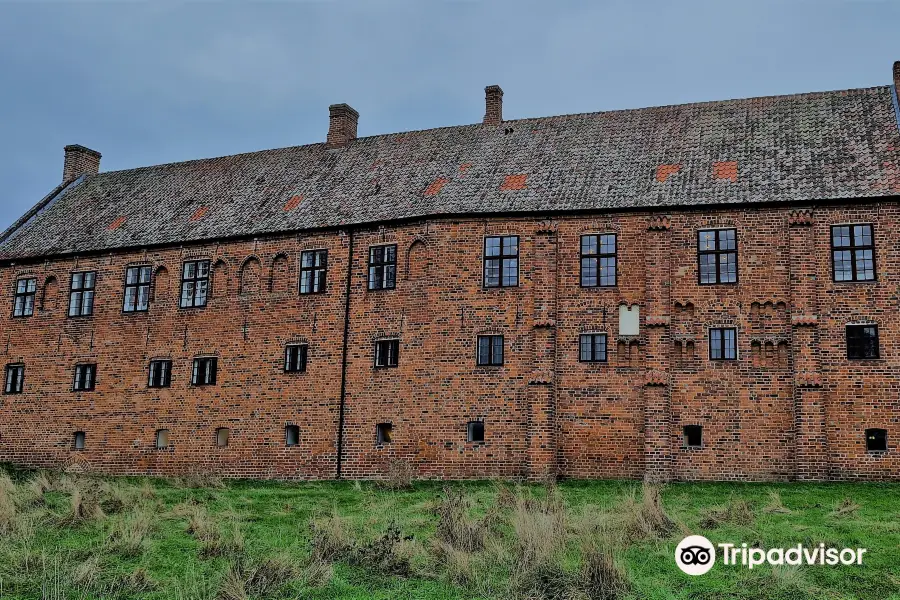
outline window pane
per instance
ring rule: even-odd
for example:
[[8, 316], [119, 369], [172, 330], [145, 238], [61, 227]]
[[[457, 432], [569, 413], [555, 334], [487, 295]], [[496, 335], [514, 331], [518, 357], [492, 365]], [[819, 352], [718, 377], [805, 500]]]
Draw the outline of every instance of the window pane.
[[493, 336], [492, 340], [493, 346], [491, 360], [492, 364], [499, 365], [503, 363], [503, 336]]
[[722, 358], [722, 347], [721, 330], [714, 329], [710, 331], [710, 357], [713, 359], [718, 359]]
[[70, 297], [69, 312], [69, 316], [77, 316], [80, 314], [81, 302], [81, 292], [73, 292]]
[[871, 226], [869, 225], [856, 225], [854, 228], [854, 246], [872, 246]]
[[594, 235], [586, 235], [581, 237], [581, 253], [584, 255], [592, 255], [597, 254], [598, 250], [598, 236]]
[[856, 264], [857, 280], [873, 280], [875, 277], [874, 269], [873, 250], [855, 250], [856, 260]]
[[93, 309], [94, 291], [87, 291], [83, 293], [82, 304], [82, 314], [87, 315], [92, 315]]
[[502, 238], [502, 253], [507, 256], [518, 256], [518, 238], [514, 236], [510, 236]]
[[715, 250], [715, 231], [701, 231], [699, 235], [699, 249], [702, 251]]
[[600, 277], [600, 285], [605, 286], [612, 286], [616, 285], [616, 257], [604, 257], [600, 259], [601, 270]]
[[207, 278], [209, 273], [209, 261], [203, 261], [198, 263], [197, 268], [197, 278]]
[[734, 230], [728, 229], [726, 230], [719, 230], [718, 234], [719, 239], [718, 250], [736, 250], [736, 244], [735, 239], [736, 231]]
[[834, 227], [832, 231], [833, 239], [833, 247], [848, 247], [851, 245], [850, 234], [850, 226], [841, 226], [839, 227]]
[[384, 247], [385, 262], [394, 263], [396, 262], [396, 246], [391, 245]]
[[715, 283], [717, 278], [716, 275], [716, 271], [715, 254], [707, 254], [703, 255], [700, 255], [700, 283]]
[[592, 347], [591, 336], [587, 335], [581, 335], [580, 338], [580, 361], [590, 361], [592, 357]]
[[490, 259], [485, 262], [485, 285], [491, 287], [495, 287], [500, 285], [500, 260], [496, 259]]
[[720, 283], [734, 283], [737, 279], [736, 253], [728, 253], [720, 254]]
[[835, 281], [848, 281], [852, 280], [852, 272], [851, 253], [848, 249], [844, 251], [834, 251]]
[[503, 259], [503, 286], [516, 286], [518, 283], [518, 259]]
[[394, 288], [395, 284], [396, 266], [392, 264], [384, 267], [385, 271], [384, 278], [384, 287], [389, 288]]
[[606, 361], [606, 335], [593, 335], [594, 343], [593, 359], [597, 361]]
[[148, 309], [149, 303], [149, 286], [141, 285], [138, 289], [138, 296], [137, 309], [143, 311]]
[[591, 286], [597, 286], [597, 271], [598, 259], [587, 257], [581, 259], [581, 285], [586, 287]]
[[196, 287], [195, 302], [194, 301], [195, 306], [205, 306], [207, 302], [208, 280], [197, 281]]
[[500, 238], [496, 237], [491, 237], [486, 238], [485, 255], [491, 257], [500, 255]]
[[724, 339], [724, 347], [725, 351], [724, 358], [729, 359], [736, 359], [736, 332], [732, 329], [723, 329]]
[[490, 338], [486, 336], [480, 336], [478, 339], [478, 364], [483, 365], [490, 364]]
[[612, 234], [608, 234], [601, 236], [600, 251], [603, 254], [614, 254], [616, 251], [616, 236]]

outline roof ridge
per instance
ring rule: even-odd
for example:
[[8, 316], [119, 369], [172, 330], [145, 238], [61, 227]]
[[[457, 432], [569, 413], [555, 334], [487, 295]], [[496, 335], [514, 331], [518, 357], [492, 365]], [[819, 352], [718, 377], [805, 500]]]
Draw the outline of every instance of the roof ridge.
[[[444, 130], [487, 127], [499, 128], [506, 124], [525, 123], [546, 120], [607, 114], [629, 113], [674, 108], [683, 108], [763, 100], [795, 98], [799, 99], [826, 95], [859, 92], [882, 91], [893, 86], [884, 85], [860, 88], [762, 96], [692, 102], [687, 103], [571, 113], [505, 120], [499, 125], [486, 125], [479, 123], [451, 125], [420, 129], [375, 134], [356, 138], [351, 144], [360, 142], [392, 137], [435, 132]], [[274, 153], [314, 148], [318, 146], [325, 147], [325, 141], [313, 143], [243, 152], [226, 155], [185, 160], [101, 172], [98, 176], [177, 166], [187, 166], [194, 163], [208, 162], [269, 153]]]

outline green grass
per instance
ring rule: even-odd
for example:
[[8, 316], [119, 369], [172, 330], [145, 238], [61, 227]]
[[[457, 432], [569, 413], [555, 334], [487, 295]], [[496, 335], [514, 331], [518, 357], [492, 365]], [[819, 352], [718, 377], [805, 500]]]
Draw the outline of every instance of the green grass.
[[[627, 580], [628, 591], [619, 597], [641, 599], [900, 599], [900, 484], [790, 484], [678, 483], [662, 488], [663, 507], [676, 525], [660, 538], [628, 534], [628, 516], [641, 497], [641, 485], [630, 481], [565, 481], [549, 492], [546, 487], [485, 482], [415, 484], [411, 489], [392, 491], [369, 483], [331, 482], [293, 484], [249, 481], [214, 482], [132, 478], [100, 479], [48, 474], [51, 487], [44, 493], [29, 491], [34, 472], [10, 471], [14, 486], [6, 485], [6, 495], [15, 499], [13, 514], [4, 517], [3, 482], [0, 478], [0, 598], [110, 598], [191, 599], [252, 597], [330, 599], [590, 598], [581, 583], [582, 552], [589, 540], [611, 551]], [[868, 548], [863, 565], [740, 569], [717, 564], [709, 574], [693, 578], [679, 572], [673, 560], [675, 546], [688, 533], [703, 534], [712, 541], [759, 544], [767, 548], [805, 543]], [[468, 505], [466, 522], [484, 527], [485, 548], [452, 554], [466, 560], [462, 578], [435, 546], [437, 513], [446, 485], [462, 492]], [[564, 522], [560, 548], [545, 563], [522, 565], [521, 547], [544, 541], [538, 514], [558, 515]], [[331, 561], [313, 557], [312, 523], [343, 523], [353, 547]], [[189, 532], [189, 524], [208, 512], [209, 536], [225, 544], [212, 552], [201, 534]], [[267, 558], [291, 571], [256, 596], [253, 591], [264, 588]], [[388, 573], [376, 561], [393, 551], [409, 569], [401, 576]], [[87, 516], [74, 520], [70, 500], [76, 488], [84, 492]], [[398, 527], [403, 540], [373, 547], [392, 523]], [[239, 590], [229, 592], [228, 570], [238, 571]], [[526, 542], [520, 527], [535, 527], [537, 542]], [[773, 492], [780, 496], [784, 509], [773, 510]], [[859, 508], [835, 512], [848, 499]], [[92, 513], [91, 502], [99, 502], [103, 514]], [[543, 505], [522, 500], [543, 497]], [[741, 512], [741, 499], [751, 510]], [[560, 501], [556, 509], [548, 496]]]

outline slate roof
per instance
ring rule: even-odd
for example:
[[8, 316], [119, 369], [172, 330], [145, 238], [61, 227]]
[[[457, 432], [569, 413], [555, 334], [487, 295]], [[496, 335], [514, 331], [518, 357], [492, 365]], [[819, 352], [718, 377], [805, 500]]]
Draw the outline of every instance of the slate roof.
[[891, 86], [862, 89], [506, 121], [499, 126], [470, 125], [360, 138], [343, 149], [327, 151], [324, 143], [91, 175], [61, 191], [28, 219], [7, 231], [0, 245], [0, 259], [33, 257], [380, 222], [431, 215], [664, 208], [681, 206], [885, 197], [900, 194], [900, 139]]

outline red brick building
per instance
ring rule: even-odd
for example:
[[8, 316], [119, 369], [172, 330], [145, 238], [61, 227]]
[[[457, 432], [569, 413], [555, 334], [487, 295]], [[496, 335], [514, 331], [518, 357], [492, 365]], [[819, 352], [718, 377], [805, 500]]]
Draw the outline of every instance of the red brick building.
[[382, 477], [392, 461], [407, 461], [421, 478], [546, 477], [769, 480], [900, 479], [900, 253], [895, 233], [900, 223], [900, 134], [897, 104], [900, 66], [895, 65], [893, 86], [510, 121], [502, 120], [502, 90], [489, 86], [483, 124], [356, 138], [357, 112], [345, 104], [332, 106], [327, 141], [312, 145], [100, 174], [100, 154], [80, 146], [66, 147], [63, 182], [0, 237], [0, 342], [5, 378], [0, 404], [0, 460], [35, 466], [80, 468], [115, 474], [173, 474], [202, 471], [232, 476], [286, 478]]

